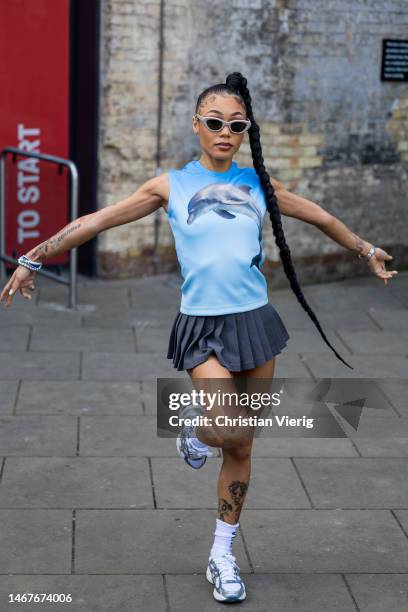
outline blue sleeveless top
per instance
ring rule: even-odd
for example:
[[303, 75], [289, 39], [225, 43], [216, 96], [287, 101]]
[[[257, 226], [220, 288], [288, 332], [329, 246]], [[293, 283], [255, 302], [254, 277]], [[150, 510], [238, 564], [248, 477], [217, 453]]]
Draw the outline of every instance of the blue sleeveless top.
[[252, 310], [268, 303], [267, 282], [260, 269], [265, 259], [262, 236], [263, 219], [267, 209], [263, 191], [256, 171], [252, 168], [239, 166], [234, 161], [227, 172], [218, 172], [207, 169], [197, 160], [193, 160], [180, 169], [170, 169], [168, 173], [169, 187], [168, 218], [175, 241], [175, 247], [183, 279], [180, 312], [192, 315], [218, 315]]

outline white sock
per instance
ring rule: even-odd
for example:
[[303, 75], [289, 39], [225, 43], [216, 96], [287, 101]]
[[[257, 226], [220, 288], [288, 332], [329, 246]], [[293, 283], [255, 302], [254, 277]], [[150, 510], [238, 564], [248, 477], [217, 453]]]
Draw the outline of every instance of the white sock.
[[239, 522], [235, 524], [230, 524], [217, 518], [216, 519], [216, 528], [214, 532], [215, 536], [213, 545], [210, 552], [210, 556], [214, 556], [228, 552], [228, 553], [232, 553], [232, 547], [233, 541], [236, 536], [237, 530], [239, 526]]

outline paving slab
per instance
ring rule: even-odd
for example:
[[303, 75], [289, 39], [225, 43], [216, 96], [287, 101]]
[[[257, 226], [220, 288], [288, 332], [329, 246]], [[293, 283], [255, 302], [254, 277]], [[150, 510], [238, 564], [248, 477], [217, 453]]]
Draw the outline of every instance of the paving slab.
[[[157, 507], [174, 508], [196, 508], [205, 507], [217, 508], [217, 483], [222, 461], [216, 459], [209, 461], [199, 470], [194, 471], [186, 465], [185, 469], [181, 470], [178, 457], [171, 459], [152, 458], [152, 471], [157, 503]], [[290, 459], [284, 458], [252, 459], [252, 473], [245, 501], [245, 508], [311, 508], [310, 502], [302, 484]]]
[[144, 458], [128, 457], [119, 458], [105, 457], [77, 457], [24, 458], [20, 457], [8, 457], [5, 463], [0, 490], [0, 508], [85, 508], [121, 508], [125, 507], [144, 508], [153, 508], [153, 495], [150, 481], [148, 460]]
[[362, 440], [371, 439], [369, 440], [388, 438], [408, 438], [408, 417], [380, 416], [364, 417], [363, 414], [359, 421], [357, 429], [353, 427], [342, 418], [342, 426], [349, 437], [356, 443]]
[[374, 283], [370, 285], [349, 287], [347, 281], [334, 288], [331, 283], [311, 286], [309, 285], [306, 293], [312, 298], [319, 313], [328, 313], [333, 312], [333, 308], [344, 309], [368, 310], [370, 307], [377, 308], [386, 308], [392, 310], [400, 310], [403, 305], [400, 300], [398, 295], [395, 294], [395, 282], [398, 284], [400, 279], [394, 280], [394, 291], [390, 292], [388, 287], [379, 283], [378, 279], [373, 279]]
[[259, 457], [328, 457], [333, 456], [338, 457], [349, 457], [360, 456], [355, 443], [346, 438], [282, 438], [267, 438], [257, 437], [254, 441], [252, 451], [252, 457]]
[[129, 308], [120, 310], [94, 309], [92, 312], [84, 313], [83, 318], [83, 327], [111, 328], [118, 329], [124, 328], [130, 332], [134, 329], [137, 333], [138, 330], [153, 330], [157, 329], [162, 330], [163, 336], [169, 335], [172, 324], [177, 314], [176, 308], [173, 312], [146, 312], [142, 312], [134, 308]]
[[404, 531], [408, 538], [408, 509], [404, 510], [398, 510], [398, 508], [395, 512], [395, 515], [400, 523], [401, 527]]
[[[363, 309], [356, 306], [354, 308], [350, 307], [345, 307], [338, 310], [334, 302], [331, 310], [329, 309], [322, 311], [317, 309], [314, 311], [324, 332], [331, 329], [339, 331], [342, 330], [350, 331], [354, 330], [358, 331], [362, 330], [367, 331], [376, 331], [380, 329], [378, 323], [371, 317], [369, 308]], [[321, 338], [320, 333], [311, 319], [309, 319], [310, 322], [306, 329], [310, 329], [314, 330], [317, 336]]]
[[358, 453], [363, 457], [408, 457], [408, 436], [402, 437], [377, 438], [373, 439], [367, 438], [359, 438], [354, 440], [355, 447], [358, 449]]
[[18, 386], [19, 388], [19, 380], [9, 381], [0, 380], [0, 415], [6, 414], [10, 414], [13, 412], [16, 401]]
[[391, 511], [368, 509], [323, 509], [287, 509], [283, 510], [275, 509], [266, 510], [248, 509], [241, 515], [240, 523], [255, 572], [356, 572], [369, 573], [373, 572], [408, 573], [408, 541]]
[[408, 415], [408, 376], [404, 379], [388, 380], [382, 380], [377, 383], [383, 393], [393, 407], [399, 415], [407, 417]]
[[45, 600], [40, 603], [31, 604], [30, 611], [53, 612], [58, 609], [66, 609], [78, 612], [111, 612], [116, 609], [125, 612], [167, 612], [165, 591], [162, 576], [158, 575], [79, 575], [68, 573], [64, 575], [43, 574], [39, 575], [18, 575], [0, 576], [0, 600], [2, 604], [1, 612], [11, 612], [17, 608], [25, 612], [30, 604], [14, 603], [8, 607], [3, 603], [9, 601], [9, 593], [54, 593], [71, 596], [73, 600], [58, 604]]
[[135, 328], [136, 348], [137, 352], [145, 353], [150, 352], [158, 354], [167, 355], [171, 330], [171, 326], [167, 329], [160, 327], [148, 327], [136, 326]]
[[[308, 329], [291, 329], [290, 334], [290, 338], [285, 349], [285, 353], [289, 352], [300, 353], [327, 353], [327, 355], [332, 352], [331, 348], [324, 342], [320, 334], [315, 332], [317, 331], [312, 322], [312, 327], [308, 325]], [[348, 346], [344, 343], [342, 338], [336, 330], [327, 328], [325, 334], [330, 342], [347, 360], [346, 356], [352, 354], [352, 352]]]
[[15, 350], [26, 350], [29, 344], [30, 332], [29, 326], [21, 326], [11, 325], [9, 326], [0, 326], [0, 350], [3, 352], [9, 352]]
[[54, 380], [78, 380], [80, 372], [80, 353], [68, 352], [55, 351], [51, 352], [31, 351], [15, 350], [11, 352], [0, 352], [0, 380], [16, 380], [20, 379], [35, 380], [53, 379]]
[[78, 423], [76, 417], [56, 415], [49, 416], [39, 415], [3, 415], [0, 420], [0, 454], [8, 457], [15, 456], [70, 456], [75, 455], [77, 446], [77, 437]]
[[41, 325], [47, 327], [81, 327], [82, 323], [83, 314], [82, 310], [76, 310], [68, 308], [63, 304], [59, 302], [45, 305], [43, 304], [37, 306], [30, 301], [25, 303], [19, 307], [14, 304], [8, 309], [1, 302], [0, 307], [0, 328], [14, 326]]
[[96, 352], [100, 352], [109, 351], [110, 353], [123, 352], [134, 352], [136, 349], [135, 340], [132, 330], [120, 329], [110, 329], [94, 327], [68, 328], [63, 328], [55, 329], [51, 335], [48, 329], [41, 327], [33, 326], [30, 342], [30, 351], [49, 351]]
[[[80, 573], [107, 573], [112, 574], [135, 573], [164, 573], [168, 574], [204, 572], [207, 566], [209, 553], [212, 545], [215, 522], [215, 514], [213, 510], [198, 509], [178, 510], [116, 509], [118, 510], [78, 510], [76, 514], [76, 553], [75, 570]], [[240, 567], [247, 573], [250, 569], [239, 532], [234, 542], [235, 550]], [[200, 546], [193, 546], [194, 554], [186, 554], [187, 550], [192, 550], [192, 544], [200, 541]]]
[[7, 574], [11, 573], [20, 574], [34, 574], [53, 573], [69, 574], [71, 570], [72, 538], [72, 514], [71, 510], [39, 509], [15, 509], [0, 509], [0, 574]]
[[186, 372], [177, 372], [172, 363], [166, 356], [149, 353], [144, 353], [118, 352], [114, 354], [109, 352], [89, 352], [83, 354], [82, 365], [82, 379], [87, 380], [122, 380], [126, 381], [145, 380], [156, 380], [159, 372], [161, 377], [175, 377], [186, 376]]
[[380, 329], [391, 331], [399, 331], [408, 329], [408, 312], [406, 309], [396, 310], [381, 309], [373, 307], [369, 312], [370, 316], [378, 325]]
[[176, 451], [176, 437], [163, 438], [157, 436], [157, 418], [153, 415], [123, 416], [81, 416], [80, 445], [80, 455], [105, 456], [140, 456], [144, 457], [165, 456], [175, 457]]
[[[120, 381], [116, 382], [77, 380], [73, 383], [72, 381], [54, 381], [50, 380], [36, 381], [22, 380], [20, 386], [14, 414], [51, 414], [74, 415], [143, 415], [143, 402], [139, 382]], [[7, 385], [11, 384], [11, 381], [0, 381], [0, 390]], [[15, 387], [18, 382], [14, 382]]]
[[339, 335], [345, 344], [353, 355], [362, 355], [375, 354], [379, 348], [385, 360], [387, 355], [406, 355], [408, 343], [408, 332], [404, 332], [400, 329], [399, 331], [389, 330], [383, 330], [371, 332], [369, 331], [349, 331], [343, 330], [339, 331]]
[[392, 290], [392, 295], [406, 308], [408, 308], [408, 291], [406, 285], [404, 286], [394, 286]]
[[343, 378], [347, 377], [352, 378], [373, 378], [378, 379], [403, 378], [407, 375], [408, 369], [408, 360], [406, 355], [381, 355], [376, 352], [376, 354], [352, 355], [342, 349], [339, 342], [335, 347], [337, 351], [354, 369], [353, 371], [344, 364], [332, 352], [332, 358], [325, 354], [321, 353], [316, 353], [304, 354], [303, 358], [306, 366], [314, 377], [319, 378]]
[[382, 574], [378, 573], [374, 574], [351, 574], [345, 573], [345, 579], [349, 585], [360, 612], [405, 612], [408, 608], [408, 574], [400, 573], [392, 574], [388, 573]]
[[[326, 574], [304, 574], [296, 575], [275, 573], [271, 574], [247, 574], [240, 572], [246, 584], [247, 596], [245, 602], [239, 604], [240, 608], [254, 612], [356, 612], [355, 606], [345, 583], [340, 575]], [[226, 604], [215, 602], [212, 595], [212, 586], [201, 576], [186, 576], [168, 575], [167, 579], [170, 607], [171, 611], [182, 612], [186, 610], [197, 612], [220, 612], [225, 609]]]
[[304, 485], [312, 501], [315, 508], [404, 508], [408, 507], [408, 463], [405, 458], [332, 458], [295, 458], [294, 462]]
[[[78, 284], [77, 291], [77, 299], [78, 303], [98, 304], [101, 303], [103, 304], [111, 302], [118, 308], [130, 306], [129, 288], [122, 286], [113, 287], [108, 284], [103, 285], [96, 283], [88, 286], [82, 284]], [[38, 304], [49, 302], [56, 302], [67, 303], [68, 288], [55, 284], [45, 286], [41, 284], [39, 292]]]

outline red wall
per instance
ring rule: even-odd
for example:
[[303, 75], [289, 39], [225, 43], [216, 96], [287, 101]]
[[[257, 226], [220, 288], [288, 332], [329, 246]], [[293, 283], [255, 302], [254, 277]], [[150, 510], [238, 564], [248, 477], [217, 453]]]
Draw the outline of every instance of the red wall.
[[[0, 150], [5, 146], [14, 146], [25, 150], [69, 157], [69, 134], [70, 8], [69, 0], [0, 0]], [[12, 161], [12, 156], [8, 153], [6, 167], [6, 254], [18, 257], [48, 238], [69, 222], [68, 171], [65, 167], [60, 175], [56, 164], [18, 156], [16, 165]], [[47, 263], [62, 263], [68, 261], [69, 253], [64, 253], [47, 261]]]

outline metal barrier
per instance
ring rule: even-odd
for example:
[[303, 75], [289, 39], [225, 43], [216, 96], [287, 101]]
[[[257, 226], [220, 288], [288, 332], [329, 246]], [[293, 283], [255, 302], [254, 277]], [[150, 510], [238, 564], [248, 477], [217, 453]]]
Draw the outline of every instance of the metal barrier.
[[[74, 162], [70, 160], [56, 156], [39, 153], [29, 152], [13, 147], [5, 147], [0, 153], [0, 279], [3, 285], [6, 281], [6, 271], [5, 262], [13, 263], [18, 266], [18, 260], [5, 254], [5, 180], [6, 176], [5, 167], [5, 158], [7, 153], [11, 153], [15, 163], [17, 155], [34, 158], [58, 164], [60, 170], [61, 166], [65, 166], [69, 169], [70, 189], [70, 221], [75, 220], [78, 216], [78, 188], [79, 180], [77, 168]], [[69, 285], [69, 308], [76, 308], [77, 304], [77, 248], [70, 249], [69, 275], [68, 279], [60, 276], [50, 271], [41, 268], [36, 274], [40, 274], [57, 282]]]

